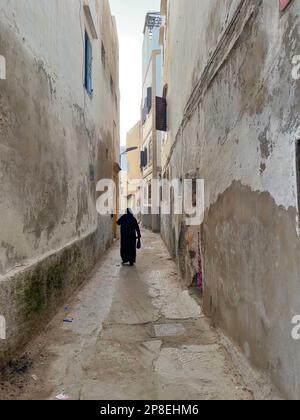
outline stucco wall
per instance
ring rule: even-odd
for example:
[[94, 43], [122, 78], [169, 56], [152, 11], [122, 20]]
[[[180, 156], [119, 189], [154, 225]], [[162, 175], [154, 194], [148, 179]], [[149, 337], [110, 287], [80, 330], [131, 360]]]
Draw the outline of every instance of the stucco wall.
[[300, 345], [291, 338], [291, 318], [300, 311], [299, 252], [299, 240], [297, 232], [297, 188], [295, 164], [295, 141], [300, 138], [300, 129], [297, 117], [299, 110], [299, 82], [292, 79], [292, 56], [299, 54], [299, 20], [300, 4], [295, 0], [281, 16], [278, 3], [272, 0], [256, 1], [202, 1], [200, 6], [197, 0], [186, 2], [172, 0], [169, 4], [167, 59], [172, 56], [172, 66], [168, 62], [165, 78], [168, 84], [168, 107], [169, 131], [166, 146], [172, 152], [163, 154], [164, 171], [170, 170], [170, 177], [199, 177], [206, 179], [206, 213], [202, 228], [187, 228], [182, 217], [164, 217], [162, 221], [163, 237], [176, 256], [187, 284], [192, 283], [199, 267], [199, 246], [204, 273], [204, 306], [206, 311], [241, 347], [252, 362], [269, 373], [273, 380], [288, 397], [300, 398]]
[[[114, 24], [107, 0], [89, 0], [98, 38], [93, 40], [83, 7], [83, 1], [65, 0], [32, 0], [28, 2], [17, 0], [0, 0], [0, 52], [7, 60], [7, 79], [0, 82], [0, 175], [1, 183], [0, 214], [0, 314], [6, 316], [8, 340], [0, 343], [0, 354], [4, 345], [12, 350], [16, 349], [21, 326], [17, 317], [11, 317], [15, 304], [22, 308], [22, 301], [11, 293], [11, 299], [7, 300], [9, 285], [15, 289], [17, 283], [22, 295], [27, 286], [24, 280], [24, 273], [47, 260], [51, 256], [61, 255], [67, 247], [73, 248], [88, 238], [92, 238], [83, 271], [85, 274], [98, 256], [112, 241], [112, 217], [99, 217], [96, 211], [96, 180], [113, 177], [113, 162], [118, 161], [119, 127], [118, 42]], [[84, 29], [90, 34], [93, 51], [93, 97], [88, 96], [84, 88]], [[66, 293], [70, 293], [83, 278], [82, 274], [68, 287]], [[101, 44], [103, 40], [106, 51], [106, 67], [101, 61]], [[110, 74], [114, 77], [115, 95], [111, 94]], [[55, 308], [49, 302], [43, 308], [46, 314]], [[22, 319], [23, 326], [30, 321], [30, 315]], [[69, 264], [76, 263], [76, 257], [70, 259]], [[43, 288], [43, 277], [41, 273], [41, 280], [39, 284]]]

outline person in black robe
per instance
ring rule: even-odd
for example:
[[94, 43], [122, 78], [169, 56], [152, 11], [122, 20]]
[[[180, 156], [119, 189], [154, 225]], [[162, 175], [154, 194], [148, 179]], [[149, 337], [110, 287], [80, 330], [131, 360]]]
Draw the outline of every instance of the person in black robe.
[[123, 264], [129, 263], [132, 267], [136, 262], [136, 258], [137, 240], [138, 238], [140, 248], [140, 242], [141, 236], [140, 229], [138, 223], [136, 219], [133, 215], [131, 210], [128, 208], [126, 214], [119, 219], [117, 223], [121, 228], [121, 256]]

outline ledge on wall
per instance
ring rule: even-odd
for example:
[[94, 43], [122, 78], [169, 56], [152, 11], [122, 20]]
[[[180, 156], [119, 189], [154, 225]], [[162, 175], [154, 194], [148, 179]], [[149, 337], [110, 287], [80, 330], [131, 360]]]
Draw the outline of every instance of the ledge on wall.
[[98, 39], [98, 35], [93, 17], [93, 15], [88, 0], [84, 0], [83, 8], [90, 28], [93, 39]]

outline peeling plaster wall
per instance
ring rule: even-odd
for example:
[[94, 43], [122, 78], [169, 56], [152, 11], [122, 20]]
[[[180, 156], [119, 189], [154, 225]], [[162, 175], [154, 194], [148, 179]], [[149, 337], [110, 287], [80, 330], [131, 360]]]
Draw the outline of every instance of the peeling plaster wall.
[[[39, 266], [39, 276], [35, 276], [35, 293], [43, 295], [40, 318], [35, 318], [35, 330], [39, 328], [39, 319], [44, 321], [46, 316], [54, 310], [60, 298], [66, 297], [82, 280], [98, 256], [107, 249], [112, 240], [112, 217], [99, 217], [96, 211], [96, 181], [102, 178], [113, 178], [114, 163], [119, 161], [119, 103], [118, 42], [114, 20], [111, 16], [108, 0], [90, 0], [99, 39], [92, 39], [89, 26], [83, 8], [83, 1], [67, 0], [0, 0], [0, 54], [6, 58], [8, 79], [0, 81], [0, 180], [1, 184], [0, 213], [0, 315], [6, 315], [8, 340], [0, 343], [0, 364], [4, 355], [18, 349], [22, 328], [26, 330], [29, 339], [32, 314], [22, 312], [26, 287], [30, 284], [31, 273]], [[93, 51], [93, 97], [89, 97], [84, 88], [84, 29], [90, 34]], [[54, 299], [47, 293], [52, 273], [48, 258], [55, 260], [61, 280]], [[101, 44], [103, 40], [106, 51], [106, 64], [101, 63]], [[110, 75], [114, 78], [115, 92], [111, 94]], [[76, 271], [79, 255], [83, 269]], [[91, 165], [95, 166], [95, 179], [91, 178]], [[90, 250], [81, 250], [82, 244], [88, 244]], [[19, 318], [10, 316], [16, 311], [21, 314]], [[64, 250], [72, 248], [70, 252], [65, 255]], [[77, 246], [81, 252], [73, 251]]]
[[204, 307], [218, 325], [240, 345], [249, 359], [257, 366], [264, 369], [287, 397], [300, 398], [300, 344], [291, 339], [291, 321], [293, 316], [300, 313], [300, 276], [296, 169], [295, 171], [295, 141], [300, 138], [300, 127], [298, 119], [300, 108], [300, 82], [292, 79], [292, 57], [299, 54], [300, 42], [299, 23], [300, 3], [295, 0], [281, 16], [278, 3], [273, 0], [255, 1], [250, 0], [231, 2], [215, 0], [203, 1], [191, 0], [187, 2], [172, 0], [169, 4], [166, 38], [166, 55], [164, 83], [168, 83], [168, 106], [169, 130], [163, 155], [163, 172], [171, 178], [186, 177], [206, 179], [205, 219], [202, 228], [189, 228], [182, 217], [162, 217], [162, 236], [177, 259], [179, 267], [188, 285], [196, 281], [200, 255], [204, 273]]

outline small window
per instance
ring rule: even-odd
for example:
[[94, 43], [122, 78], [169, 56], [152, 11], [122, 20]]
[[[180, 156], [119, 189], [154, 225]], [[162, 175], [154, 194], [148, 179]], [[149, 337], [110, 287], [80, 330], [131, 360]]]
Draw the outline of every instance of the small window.
[[90, 177], [90, 181], [94, 182], [96, 177], [95, 174], [96, 174], [95, 171], [95, 166], [92, 164], [91, 163], [89, 167]]
[[141, 151], [141, 169], [144, 169], [147, 165], [147, 151], [146, 149], [143, 151]]
[[192, 182], [192, 193], [193, 207], [196, 207], [197, 205], [197, 179], [193, 179]]
[[102, 41], [101, 52], [101, 58], [104, 68], [106, 65], [106, 53], [105, 48], [103, 43]]
[[149, 183], [148, 188], [148, 195], [149, 205], [152, 199], [152, 187], [151, 183]]
[[89, 37], [86, 31], [85, 36], [85, 88], [88, 94], [92, 95], [93, 91], [92, 76], [92, 63], [93, 59], [92, 54], [92, 45]]
[[179, 197], [182, 198], [183, 196], [183, 179], [184, 178], [180, 177], [179, 182], [179, 190], [178, 194], [179, 192]]
[[148, 87], [147, 90], [146, 107], [147, 105], [147, 113], [148, 115], [151, 111], [152, 107], [152, 87]]

